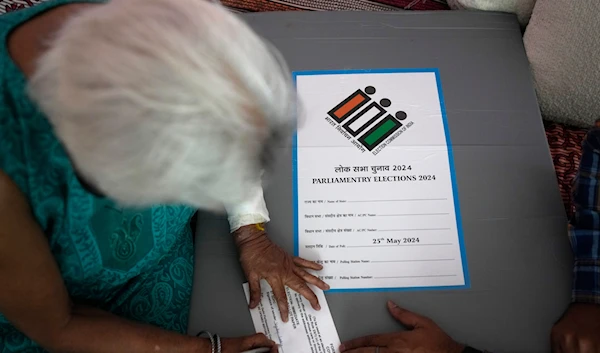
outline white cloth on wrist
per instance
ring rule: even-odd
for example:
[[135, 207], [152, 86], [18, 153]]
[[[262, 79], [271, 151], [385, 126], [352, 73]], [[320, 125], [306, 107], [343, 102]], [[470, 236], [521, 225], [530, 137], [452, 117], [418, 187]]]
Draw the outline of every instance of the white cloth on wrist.
[[249, 225], [269, 222], [270, 221], [268, 209], [267, 209], [263, 194], [262, 185], [258, 184], [251, 190], [250, 196], [247, 200], [234, 206], [226, 207], [230, 229], [232, 233], [242, 227]]

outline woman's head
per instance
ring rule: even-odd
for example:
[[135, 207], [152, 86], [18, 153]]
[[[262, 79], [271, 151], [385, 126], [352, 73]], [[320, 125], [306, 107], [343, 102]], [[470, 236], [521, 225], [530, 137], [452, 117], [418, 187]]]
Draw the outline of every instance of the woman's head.
[[295, 99], [289, 73], [278, 53], [237, 18], [219, 5], [201, 0], [113, 0], [109, 3], [86, 10], [67, 21], [39, 62], [30, 82], [30, 95], [47, 115], [79, 173], [104, 194], [125, 204], [142, 205], [167, 202], [186, 203], [202, 208], [214, 208], [243, 199], [247, 190], [259, 180], [263, 160], [273, 142], [270, 136], [290, 133], [294, 123]]

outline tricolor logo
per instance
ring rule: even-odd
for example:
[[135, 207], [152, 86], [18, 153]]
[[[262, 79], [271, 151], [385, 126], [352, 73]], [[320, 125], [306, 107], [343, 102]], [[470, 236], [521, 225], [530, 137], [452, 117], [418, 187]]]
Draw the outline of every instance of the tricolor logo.
[[376, 93], [376, 88], [372, 86], [367, 86], [364, 90], [359, 89], [345, 99], [328, 112], [327, 120], [341, 133], [356, 146], [364, 152], [365, 149], [375, 154], [379, 152], [408, 127], [412, 126], [412, 122], [406, 123], [407, 115], [404, 111], [398, 111], [393, 115], [386, 110], [393, 103], [387, 98], [382, 98], [378, 102], [371, 97]]

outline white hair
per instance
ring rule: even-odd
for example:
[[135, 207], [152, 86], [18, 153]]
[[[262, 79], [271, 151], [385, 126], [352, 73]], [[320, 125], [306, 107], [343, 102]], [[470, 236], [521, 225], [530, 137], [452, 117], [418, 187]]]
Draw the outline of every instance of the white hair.
[[217, 3], [200, 0], [114, 0], [85, 10], [66, 22], [40, 60], [29, 86], [30, 95], [48, 117], [79, 173], [103, 193], [124, 205], [149, 205], [159, 203], [182, 203], [205, 209], [222, 209], [222, 205], [233, 204], [244, 199], [260, 178], [260, 155], [272, 132], [293, 122], [295, 98], [290, 75], [279, 53], [234, 15]]

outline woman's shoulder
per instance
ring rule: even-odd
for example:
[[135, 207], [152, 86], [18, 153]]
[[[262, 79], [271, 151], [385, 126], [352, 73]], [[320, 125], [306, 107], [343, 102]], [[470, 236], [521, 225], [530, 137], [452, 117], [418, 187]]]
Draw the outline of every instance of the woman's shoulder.
[[41, 180], [41, 178], [30, 178], [34, 175], [41, 176], [45, 174], [44, 170], [51, 164], [58, 168], [68, 167], [68, 160], [63, 152], [50, 124], [45, 116], [31, 100], [27, 93], [27, 80], [19, 65], [14, 61], [9, 48], [9, 36], [31, 19], [50, 10], [67, 4], [104, 2], [104, 0], [49, 0], [31, 7], [7, 13], [0, 16], [0, 163], [0, 169], [10, 176], [25, 194], [29, 196], [32, 179]]

